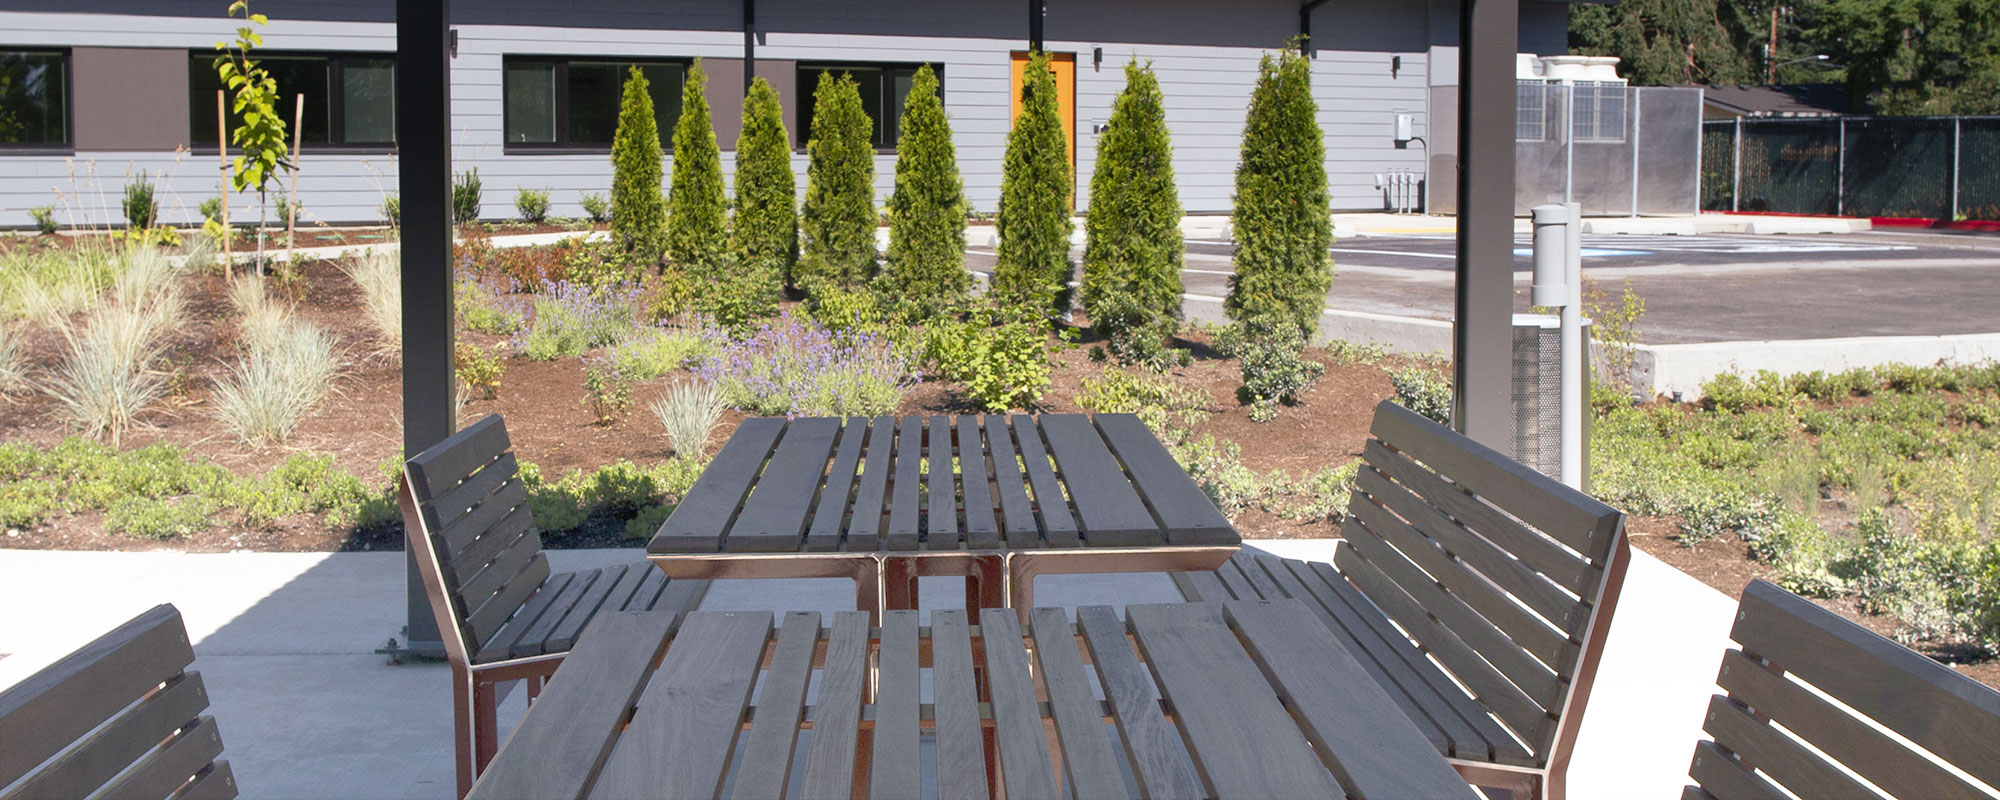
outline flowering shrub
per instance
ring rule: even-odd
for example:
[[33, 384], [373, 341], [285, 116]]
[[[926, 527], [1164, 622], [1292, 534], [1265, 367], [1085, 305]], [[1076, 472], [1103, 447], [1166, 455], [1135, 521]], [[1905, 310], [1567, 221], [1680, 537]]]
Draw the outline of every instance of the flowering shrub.
[[614, 349], [609, 356], [618, 371], [632, 380], [649, 380], [661, 377], [685, 367], [699, 366], [714, 356], [728, 340], [723, 331], [698, 318], [690, 327], [674, 329], [652, 329], [632, 337]]
[[518, 290], [510, 287], [504, 292], [499, 288], [461, 273], [456, 283], [456, 310], [462, 324], [468, 329], [494, 335], [507, 336], [518, 334], [527, 326], [528, 304], [516, 296]]
[[634, 293], [628, 286], [601, 290], [565, 283], [556, 283], [546, 287], [534, 300], [534, 314], [526, 333], [516, 341], [516, 347], [531, 359], [548, 360], [564, 356], [580, 356], [588, 349], [617, 343], [633, 330], [636, 307]]
[[730, 404], [756, 413], [817, 416], [880, 415], [892, 413], [906, 389], [920, 381], [910, 364], [882, 339], [869, 333], [836, 334], [786, 312], [745, 339], [732, 343], [696, 373], [719, 386]]

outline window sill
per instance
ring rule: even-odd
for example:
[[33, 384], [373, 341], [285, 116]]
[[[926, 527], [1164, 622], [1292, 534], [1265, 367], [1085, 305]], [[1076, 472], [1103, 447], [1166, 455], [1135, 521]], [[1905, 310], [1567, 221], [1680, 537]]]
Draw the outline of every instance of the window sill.
[[0, 158], [12, 156], [74, 156], [77, 152], [72, 145], [63, 144], [61, 145], [0, 145]]

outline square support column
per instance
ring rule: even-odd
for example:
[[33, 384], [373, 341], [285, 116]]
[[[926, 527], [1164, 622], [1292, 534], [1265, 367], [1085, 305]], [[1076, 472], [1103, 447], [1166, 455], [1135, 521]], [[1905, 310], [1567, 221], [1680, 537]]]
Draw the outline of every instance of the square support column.
[[1518, 48], [1519, 0], [1460, 0], [1459, 166], [1453, 364], [1454, 375], [1453, 428], [1504, 453], [1511, 450], [1510, 397], [1513, 290], [1513, 216], [1514, 194], [1515, 55]]
[[[401, 212], [402, 382], [405, 458], [448, 438], [456, 429], [453, 395], [454, 302], [451, 270], [452, 228], [450, 197], [452, 182], [449, 75], [452, 43], [448, 0], [397, 0], [396, 124]], [[440, 636], [414, 562], [416, 548], [406, 545], [408, 624], [405, 646], [417, 653], [442, 653]]]

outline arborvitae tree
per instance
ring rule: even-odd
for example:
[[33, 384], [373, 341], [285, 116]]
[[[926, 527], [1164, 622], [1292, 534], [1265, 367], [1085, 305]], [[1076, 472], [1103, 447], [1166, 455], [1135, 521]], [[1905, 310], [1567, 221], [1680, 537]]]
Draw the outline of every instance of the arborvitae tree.
[[735, 213], [731, 225], [730, 249], [749, 283], [748, 290], [776, 295], [797, 257], [798, 243], [796, 197], [788, 135], [778, 94], [764, 78], [756, 77], [745, 99], [737, 148], [735, 182]]
[[1269, 315], [1287, 316], [1307, 337], [1316, 329], [1333, 276], [1329, 252], [1332, 236], [1324, 146], [1310, 86], [1310, 66], [1305, 57], [1290, 49], [1264, 56], [1249, 107], [1235, 182], [1233, 229], [1237, 247], [1225, 312], [1237, 322], [1254, 321]]
[[707, 81], [698, 58], [687, 73], [683, 91], [681, 112], [674, 131], [673, 172], [666, 219], [665, 252], [669, 260], [698, 275], [722, 253], [727, 242], [725, 194], [718, 149], [705, 92]]
[[890, 233], [885, 269], [893, 290], [904, 306], [920, 317], [931, 317], [965, 298], [971, 279], [963, 267], [967, 202], [956, 160], [951, 128], [938, 93], [938, 79], [927, 63], [915, 74], [901, 118], [894, 193], [888, 201]]
[[809, 161], [802, 224], [803, 242], [794, 282], [812, 292], [821, 284], [842, 289], [855, 289], [874, 274], [877, 255], [875, 232], [878, 217], [873, 202], [873, 166], [872, 121], [862, 107], [857, 81], [847, 72], [836, 77], [822, 71], [815, 93], [815, 107], [808, 149]]
[[1126, 66], [1127, 87], [1115, 100], [1107, 130], [1099, 136], [1086, 233], [1081, 299], [1093, 327], [1123, 351], [1154, 352], [1181, 316], [1181, 276], [1185, 247], [1179, 224], [1181, 217], [1161, 89], [1150, 65], [1142, 66], [1135, 59]]
[[1066, 139], [1060, 121], [1054, 76], [1049, 69], [1046, 53], [1033, 52], [1025, 66], [1022, 108], [1009, 134], [1004, 158], [1000, 208], [996, 224], [999, 243], [992, 290], [1001, 302], [1052, 316], [1062, 314], [1068, 303], [1067, 282], [1071, 273], [1069, 250], [1073, 227], [1069, 205], [1073, 184]]
[[632, 260], [644, 263], [656, 262], [662, 254], [665, 210], [661, 190], [663, 173], [662, 154], [654, 108], [649, 92], [649, 83], [640, 70], [634, 65], [624, 86], [619, 119], [612, 150], [613, 174], [611, 240]]

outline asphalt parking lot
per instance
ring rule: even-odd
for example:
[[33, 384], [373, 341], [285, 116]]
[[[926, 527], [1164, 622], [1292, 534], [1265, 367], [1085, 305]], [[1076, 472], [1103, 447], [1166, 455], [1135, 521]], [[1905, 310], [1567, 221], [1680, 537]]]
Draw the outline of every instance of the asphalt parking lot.
[[[1640, 341], [1652, 344], [1775, 339], [1798, 339], [2000, 332], [2000, 236], [1989, 234], [1890, 230], [1848, 234], [1776, 235], [1720, 234], [1689, 236], [1608, 234], [1583, 236], [1585, 277], [1615, 295], [1628, 284], [1647, 304], [1639, 325]], [[1328, 301], [1329, 309], [1446, 321], [1452, 313], [1455, 242], [1450, 235], [1350, 236], [1330, 248], [1338, 270]], [[1190, 239], [1183, 278], [1188, 316], [1196, 320], [1221, 320], [1219, 299], [1227, 293], [1233, 243]], [[1526, 312], [1530, 262], [1529, 238], [1522, 234], [1515, 241], [1517, 308]], [[976, 247], [968, 251], [968, 265], [977, 272], [991, 272], [992, 250]]]

